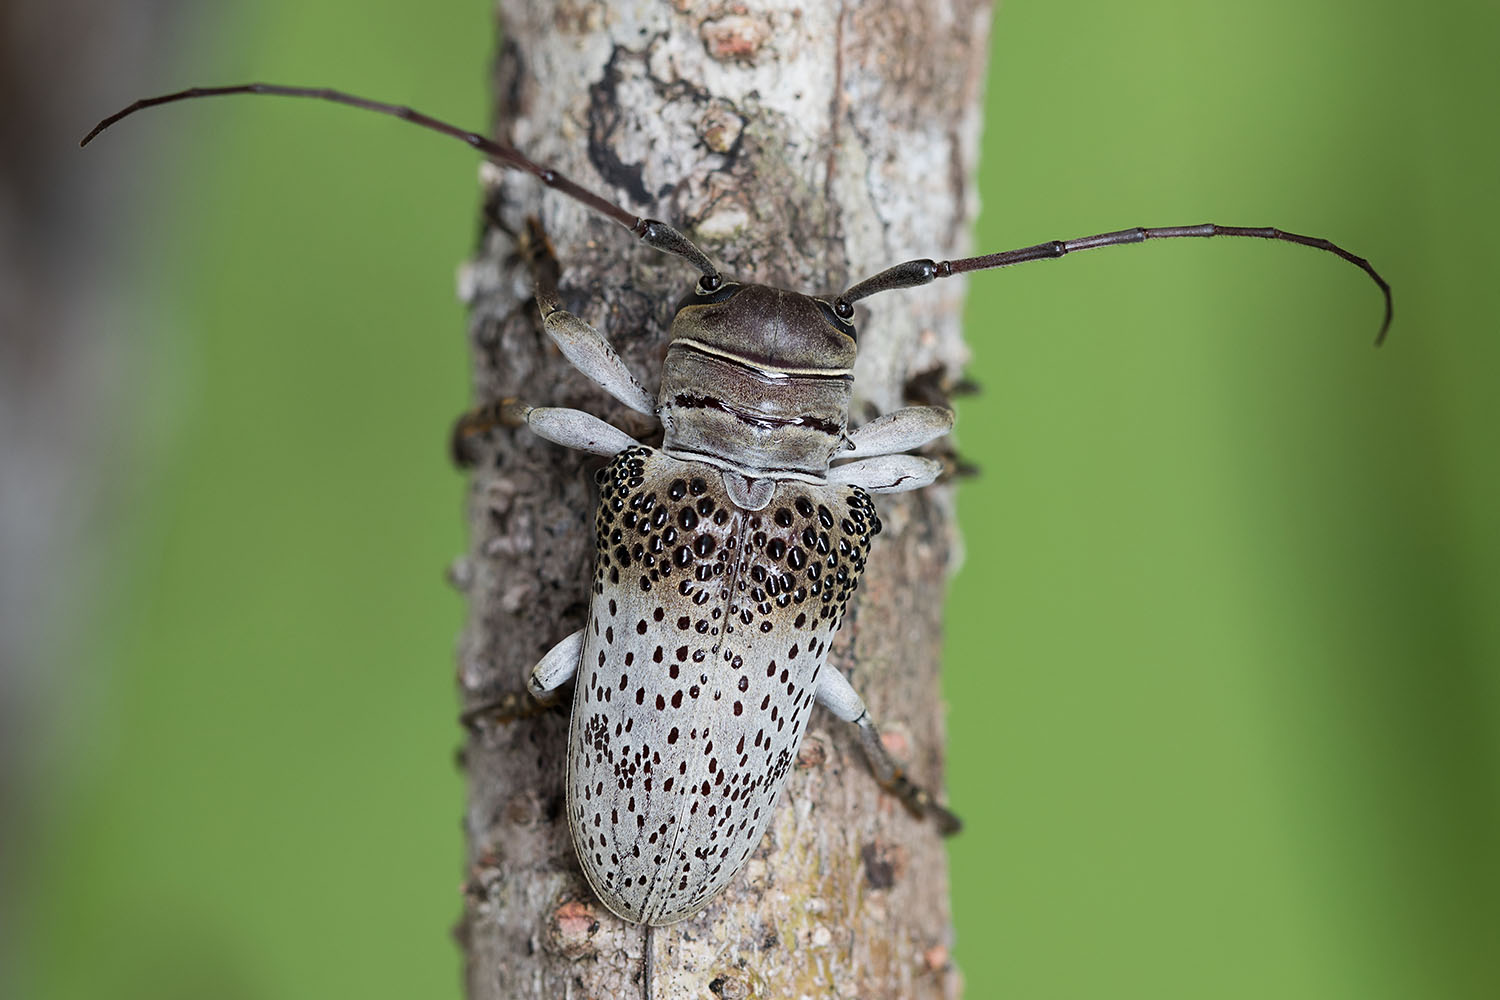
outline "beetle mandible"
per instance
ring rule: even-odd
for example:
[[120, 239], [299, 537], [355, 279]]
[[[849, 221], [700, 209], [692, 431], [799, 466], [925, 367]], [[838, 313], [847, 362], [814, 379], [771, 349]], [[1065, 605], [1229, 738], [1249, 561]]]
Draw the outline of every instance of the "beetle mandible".
[[937, 480], [941, 464], [909, 453], [950, 431], [952, 411], [927, 405], [899, 409], [851, 430], [848, 425], [857, 337], [854, 303], [879, 292], [918, 286], [949, 276], [1151, 239], [1232, 236], [1291, 242], [1332, 253], [1364, 270], [1383, 292], [1385, 312], [1375, 343], [1381, 343], [1393, 317], [1390, 288], [1367, 261], [1324, 239], [1267, 228], [1202, 225], [1128, 229], [975, 257], [901, 262], [829, 297], [729, 279], [688, 237], [662, 221], [639, 217], [509, 146], [410, 109], [327, 89], [248, 84], [185, 90], [136, 102], [101, 121], [82, 142], [143, 108], [199, 97], [244, 94], [313, 98], [386, 114], [464, 141], [501, 166], [522, 171], [629, 230], [641, 243], [694, 265], [700, 277], [676, 308], [658, 395], [653, 399], [599, 331], [561, 306], [546, 236], [534, 225], [523, 240], [545, 331], [572, 364], [625, 406], [662, 422], [663, 444], [652, 449], [590, 413], [505, 400], [477, 410], [459, 423], [457, 441], [499, 423], [526, 427], [554, 443], [608, 457], [595, 522], [596, 559], [587, 625], [553, 645], [530, 674], [529, 688], [547, 700], [571, 679], [575, 686], [568, 745], [567, 811], [574, 844], [587, 880], [607, 907], [626, 920], [655, 927], [691, 916], [736, 876], [764, 832], [815, 702], [856, 726], [876, 777], [915, 812], [931, 815], [946, 832], [958, 828], [954, 816], [908, 779], [885, 750], [861, 698], [837, 670], [826, 668], [829, 648], [881, 524], [870, 495], [918, 489]]

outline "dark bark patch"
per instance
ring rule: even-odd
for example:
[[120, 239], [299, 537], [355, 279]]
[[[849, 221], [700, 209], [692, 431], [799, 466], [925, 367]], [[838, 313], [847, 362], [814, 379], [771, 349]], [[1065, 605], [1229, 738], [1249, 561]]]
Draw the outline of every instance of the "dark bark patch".
[[891, 888], [904, 872], [907, 862], [906, 852], [901, 846], [877, 838], [863, 847], [861, 851], [867, 881], [873, 889], [882, 890]]
[[637, 204], [649, 204], [653, 199], [644, 182], [642, 164], [625, 164], [615, 152], [611, 141], [621, 124], [622, 112], [616, 93], [620, 77], [616, 62], [627, 50], [617, 45], [613, 49], [599, 81], [590, 88], [588, 156], [591, 163], [609, 185], [625, 190]]
[[716, 977], [710, 982], [708, 987], [711, 992], [724, 1000], [741, 1000], [749, 996], [747, 985], [737, 977], [722, 975]]

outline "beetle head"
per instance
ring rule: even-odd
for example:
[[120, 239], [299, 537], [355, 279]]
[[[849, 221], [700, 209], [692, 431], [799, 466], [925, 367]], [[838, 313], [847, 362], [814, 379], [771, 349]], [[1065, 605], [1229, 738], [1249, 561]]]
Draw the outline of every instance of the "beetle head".
[[856, 347], [854, 325], [840, 317], [830, 301], [763, 285], [723, 281], [714, 276], [702, 280], [679, 304], [673, 324], [658, 406], [667, 431], [664, 447], [677, 453], [711, 460], [751, 475], [774, 472], [822, 476], [832, 455], [842, 447], [847, 420]]

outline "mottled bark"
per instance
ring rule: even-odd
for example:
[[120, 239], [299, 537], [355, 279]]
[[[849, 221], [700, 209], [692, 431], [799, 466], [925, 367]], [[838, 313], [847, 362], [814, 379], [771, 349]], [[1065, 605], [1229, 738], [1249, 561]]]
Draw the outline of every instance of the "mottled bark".
[[[827, 293], [904, 258], [961, 254], [975, 207], [973, 188], [989, 11], [987, 3], [930, 0], [833, 5], [505, 2], [504, 39], [494, 78], [498, 135], [632, 210], [679, 224], [733, 276]], [[654, 952], [657, 997], [953, 997], [945, 849], [933, 824], [914, 820], [872, 782], [850, 727], [818, 711], [769, 833], [741, 878], [697, 917], [657, 931]], [[639, 996], [644, 930], [617, 920], [593, 899], [574, 858], [563, 810], [565, 710], [481, 720], [465, 751], [471, 798], [466, 822], [470, 848], [463, 927], [470, 995], [478, 998]], [[540, 217], [562, 261], [564, 302], [601, 328], [654, 391], [673, 307], [696, 276], [682, 261], [635, 246], [627, 233], [520, 175], [485, 172], [489, 225], [463, 283], [471, 303], [477, 401], [509, 396], [590, 410], [639, 435], [654, 429], [575, 373], [540, 333], [512, 236], [530, 214]], [[592, 553], [593, 461], [516, 431], [497, 431], [483, 445], [470, 492], [471, 550], [454, 572], [472, 600], [458, 668], [463, 702], [470, 707], [523, 691], [526, 672], [549, 646], [584, 622]], [[941, 784], [942, 717], [937, 686], [942, 593], [957, 552], [950, 486], [877, 500], [887, 530], [877, 539], [866, 580], [832, 652], [919, 781]], [[855, 423], [914, 398], [933, 402], [960, 370], [962, 282], [957, 280], [877, 298], [862, 310]]]

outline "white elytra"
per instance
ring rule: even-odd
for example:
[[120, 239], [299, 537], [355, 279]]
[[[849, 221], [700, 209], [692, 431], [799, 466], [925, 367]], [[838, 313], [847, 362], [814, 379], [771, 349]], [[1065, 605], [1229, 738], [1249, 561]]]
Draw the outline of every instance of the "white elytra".
[[766, 509], [748, 512], [731, 502], [718, 469], [639, 447], [620, 453], [605, 471], [596, 529], [600, 543], [589, 620], [583, 638], [568, 746], [568, 815], [586, 877], [608, 907], [627, 919], [654, 924], [673, 922], [694, 912], [737, 874], [765, 831], [820, 688], [847, 688], [835, 670], [826, 675], [839, 681], [823, 685], [829, 644], [862, 572], [879, 521], [867, 492], [857, 487], [781, 482]]

